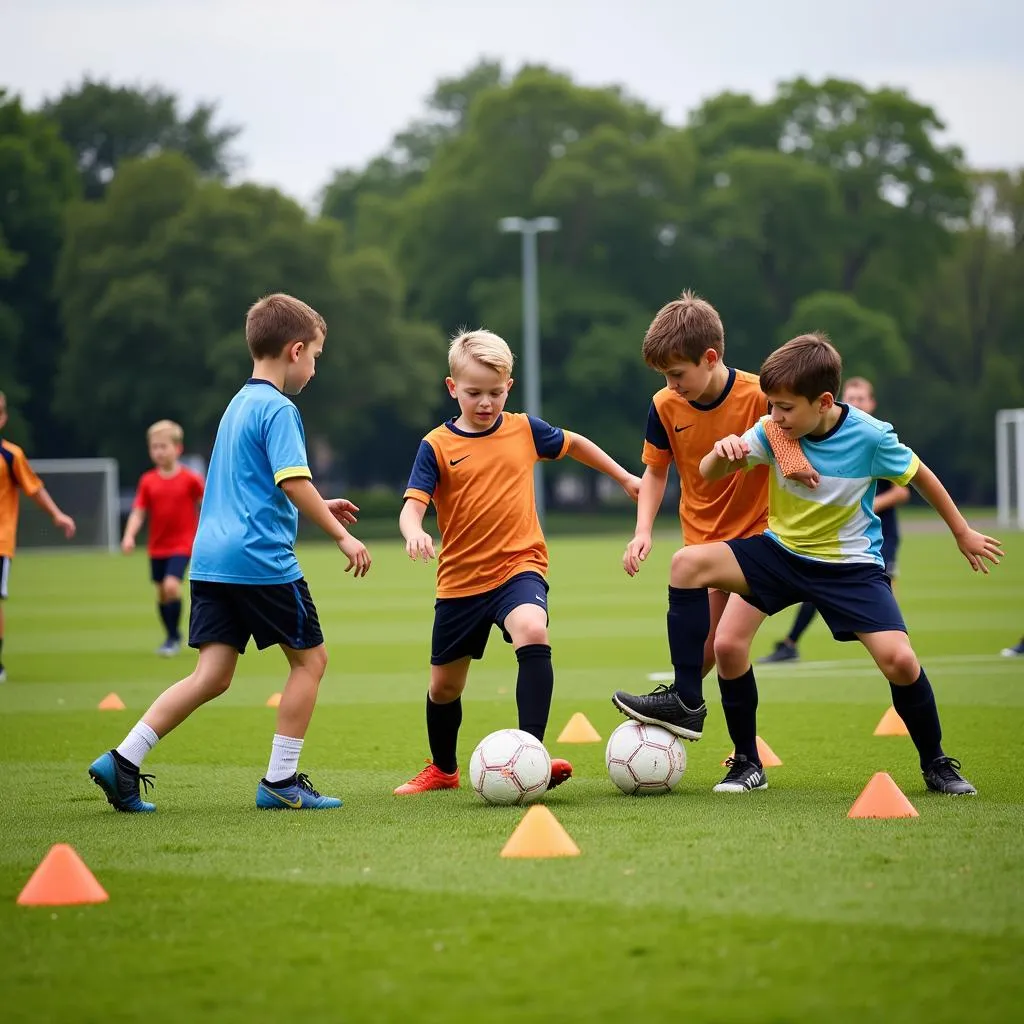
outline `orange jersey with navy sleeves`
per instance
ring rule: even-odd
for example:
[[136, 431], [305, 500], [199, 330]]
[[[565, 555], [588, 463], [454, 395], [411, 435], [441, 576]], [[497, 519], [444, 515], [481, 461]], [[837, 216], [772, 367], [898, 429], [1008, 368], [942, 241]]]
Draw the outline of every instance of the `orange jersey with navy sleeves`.
[[32, 468], [22, 449], [13, 443], [0, 439], [0, 557], [13, 557], [15, 553], [17, 527], [19, 511], [19, 491], [30, 497], [42, 489], [43, 484]]
[[741, 435], [768, 412], [768, 402], [760, 388], [758, 375], [730, 368], [725, 389], [716, 401], [706, 404], [690, 402], [667, 387], [655, 394], [650, 407], [642, 460], [645, 465], [660, 467], [675, 463], [681, 482], [680, 517], [685, 544], [699, 544], [747, 537], [763, 533], [767, 526], [768, 474], [760, 467], [713, 482], [704, 480], [699, 471], [699, 463], [719, 439], [731, 434]]
[[534, 464], [541, 459], [558, 460], [567, 453], [571, 440], [570, 433], [526, 414], [503, 412], [494, 426], [478, 434], [457, 429], [453, 418], [431, 431], [422, 439], [404, 497], [435, 505], [441, 537], [437, 576], [437, 597], [442, 598], [468, 597], [495, 589], [519, 573], [532, 570], [545, 576], [548, 566], [548, 553], [536, 510], [533, 476]]

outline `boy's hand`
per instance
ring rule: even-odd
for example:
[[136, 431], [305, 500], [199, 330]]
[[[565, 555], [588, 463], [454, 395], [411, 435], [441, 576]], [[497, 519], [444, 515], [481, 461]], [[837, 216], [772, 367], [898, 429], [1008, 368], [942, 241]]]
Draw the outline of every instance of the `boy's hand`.
[[995, 565], [999, 565], [999, 559], [1004, 556], [1000, 541], [969, 528], [966, 532], [956, 537], [957, 545], [975, 572], [980, 571], [986, 575], [990, 572], [984, 560], [986, 559]]
[[788, 473], [783, 473], [785, 477], [794, 481], [811, 490], [815, 490], [819, 485], [820, 481], [820, 476], [817, 470], [812, 467], [808, 469], [795, 470]]
[[629, 543], [623, 557], [623, 566], [628, 575], [632, 577], [638, 573], [641, 562], [645, 560], [652, 547], [652, 537], [650, 533], [637, 533]]
[[629, 473], [624, 481], [621, 482], [621, 485], [626, 494], [630, 497], [632, 501], [637, 502], [642, 481], [641, 478]]
[[417, 560], [421, 558], [426, 562], [431, 561], [435, 556], [433, 541], [429, 533], [421, 531], [412, 535], [407, 539], [406, 546], [407, 553], [412, 560]]
[[349, 560], [345, 571], [346, 573], [354, 569], [354, 577], [365, 576], [371, 565], [371, 557], [369, 551], [363, 543], [351, 535], [347, 535], [344, 539], [337, 541], [339, 549]]
[[713, 451], [717, 456], [733, 465], [743, 465], [750, 450], [749, 445], [740, 437], [734, 434], [721, 439], [714, 444]]
[[75, 535], [76, 529], [76, 525], [72, 517], [58, 511], [53, 517], [52, 521], [54, 526], [62, 532], [66, 539], [71, 539]]
[[326, 501], [327, 507], [335, 518], [344, 525], [351, 525], [358, 521], [355, 513], [359, 512], [359, 507], [349, 500], [342, 498], [335, 498]]
[[121, 548], [122, 552], [127, 554], [132, 552], [135, 548], [136, 544], [135, 538], [126, 536], [121, 540]]

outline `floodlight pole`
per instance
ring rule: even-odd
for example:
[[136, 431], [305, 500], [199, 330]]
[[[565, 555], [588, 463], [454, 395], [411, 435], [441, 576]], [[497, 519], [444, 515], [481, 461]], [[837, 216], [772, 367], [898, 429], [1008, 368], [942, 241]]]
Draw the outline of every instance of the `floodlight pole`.
[[[537, 233], [558, 231], [560, 222], [554, 217], [540, 217], [529, 219], [518, 217], [507, 217], [499, 221], [499, 230], [505, 233], [517, 233], [521, 234], [522, 252], [523, 359], [525, 411], [531, 416], [541, 417], [541, 383], [537, 254]], [[540, 463], [534, 469], [535, 500], [538, 516], [543, 525], [545, 513], [545, 502]]]

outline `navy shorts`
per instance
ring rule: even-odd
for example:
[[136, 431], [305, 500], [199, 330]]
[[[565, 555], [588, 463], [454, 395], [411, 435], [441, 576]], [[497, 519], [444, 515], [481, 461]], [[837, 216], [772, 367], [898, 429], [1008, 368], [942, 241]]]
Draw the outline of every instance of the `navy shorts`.
[[883, 535], [883, 540], [880, 553], [885, 563], [885, 572], [892, 580], [898, 576], [898, 555], [899, 539], [891, 540]]
[[192, 580], [189, 634], [189, 646], [196, 648], [209, 643], [228, 644], [243, 654], [251, 637], [260, 650], [276, 644], [299, 650], [314, 648], [324, 643], [317, 612], [305, 580], [301, 578], [293, 582], [278, 584], [235, 584]]
[[153, 583], [159, 584], [168, 576], [183, 580], [190, 557], [189, 555], [173, 555], [162, 558], [150, 558], [151, 579]]
[[515, 608], [529, 603], [547, 610], [548, 585], [541, 575], [533, 571], [527, 571], [516, 575], [495, 589], [474, 596], [455, 598], [438, 598], [435, 602], [435, 612], [432, 636], [431, 665], [443, 665], [468, 657], [482, 659], [492, 625], [498, 625], [506, 642], [511, 643], [511, 638], [504, 628], [505, 618]]
[[761, 535], [744, 539], [727, 541], [740, 566], [751, 592], [743, 597], [749, 603], [770, 616], [793, 604], [809, 601], [815, 605], [837, 641], [857, 640], [856, 634], [896, 630], [907, 632], [903, 618], [892, 591], [891, 581], [881, 565], [866, 563], [824, 563], [792, 554], [768, 536]]

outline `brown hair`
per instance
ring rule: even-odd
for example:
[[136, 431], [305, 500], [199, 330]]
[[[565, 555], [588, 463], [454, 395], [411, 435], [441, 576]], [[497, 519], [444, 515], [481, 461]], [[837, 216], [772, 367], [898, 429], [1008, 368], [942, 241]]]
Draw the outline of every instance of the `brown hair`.
[[851, 386], [862, 386], [866, 388], [871, 398], [875, 398], [873, 384], [868, 379], [861, 376], [855, 376], [847, 378], [843, 385], [844, 390]]
[[275, 293], [262, 298], [251, 306], [246, 316], [246, 340], [253, 359], [272, 358], [280, 355], [286, 346], [297, 342], [308, 343], [314, 341], [319, 330], [325, 337], [327, 331], [326, 322], [320, 314], [304, 302], [284, 293]]
[[842, 375], [842, 361], [839, 353], [824, 333], [815, 332], [795, 337], [771, 353], [764, 362], [760, 370], [760, 386], [765, 395], [784, 391], [813, 401], [825, 393], [838, 394]]
[[645, 335], [642, 350], [644, 360], [652, 369], [663, 370], [684, 359], [697, 365], [708, 349], [712, 349], [721, 357], [724, 353], [724, 330], [720, 316], [712, 305], [687, 289], [675, 300], [665, 305], [654, 318]]

